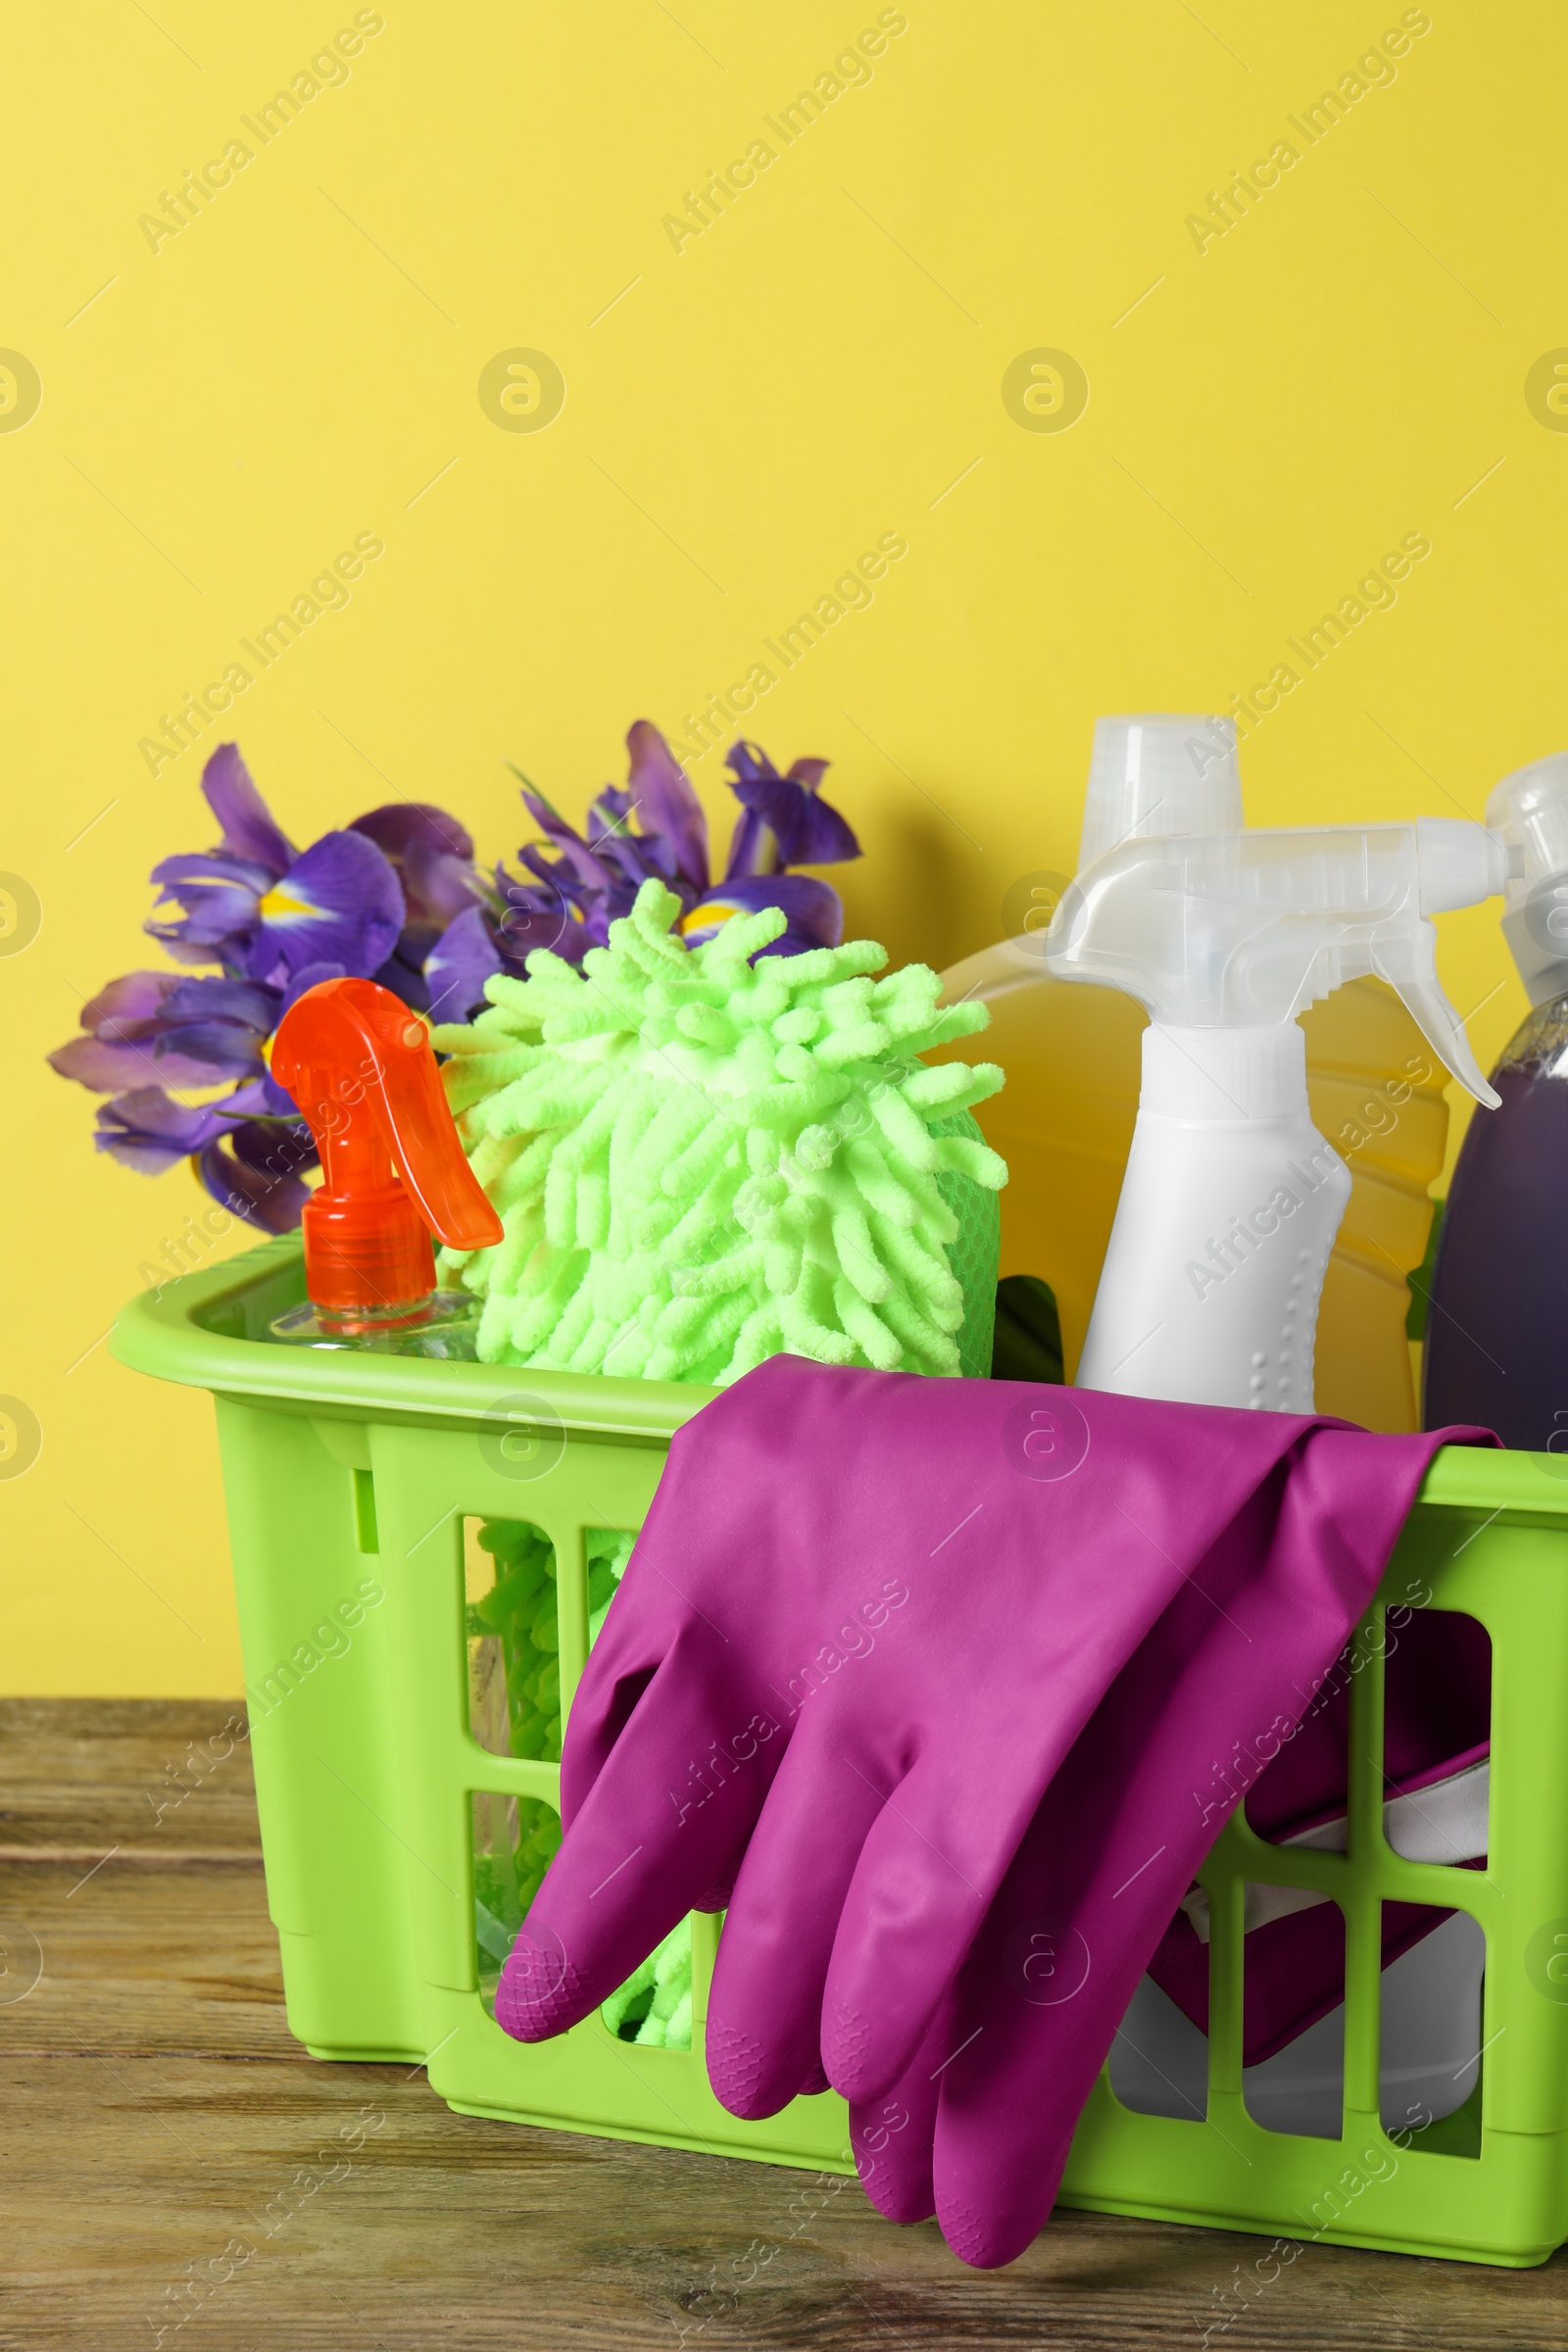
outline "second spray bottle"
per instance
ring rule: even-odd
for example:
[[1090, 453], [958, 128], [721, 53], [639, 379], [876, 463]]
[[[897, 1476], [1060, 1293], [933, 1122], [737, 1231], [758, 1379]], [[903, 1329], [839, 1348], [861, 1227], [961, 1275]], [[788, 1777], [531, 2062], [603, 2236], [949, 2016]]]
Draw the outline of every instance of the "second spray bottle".
[[[1296, 1015], [1350, 979], [1373, 973], [1392, 985], [1448, 1071], [1489, 1108], [1496, 1102], [1437, 977], [1434, 914], [1500, 893], [1514, 862], [1501, 836], [1468, 820], [1419, 819], [1415, 823], [1249, 831], [1147, 831], [1110, 848], [1083, 868], [1062, 899], [1045, 943], [1054, 976], [1122, 988], [1148, 1009], [1138, 1123], [1077, 1378], [1079, 1385], [1176, 1400], [1301, 1412], [1313, 1410], [1313, 1344], [1320, 1288], [1350, 1185], [1344, 1161], [1313, 1126], [1307, 1104], [1304, 1040]], [[1173, 770], [1202, 754], [1192, 720], [1102, 720], [1101, 729], [1138, 733], [1138, 755]]]

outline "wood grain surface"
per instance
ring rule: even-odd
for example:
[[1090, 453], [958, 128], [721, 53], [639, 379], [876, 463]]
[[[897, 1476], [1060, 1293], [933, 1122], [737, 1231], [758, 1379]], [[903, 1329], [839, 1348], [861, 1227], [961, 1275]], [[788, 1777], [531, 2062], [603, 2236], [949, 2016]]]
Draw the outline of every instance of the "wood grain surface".
[[318, 2064], [287, 2034], [244, 1743], [198, 1783], [181, 1760], [231, 1717], [224, 1703], [0, 1701], [0, 2078], [4, 2106], [0, 2337], [2, 2351], [291, 2352], [293, 2347], [506, 2347], [531, 2352], [740, 2352], [740, 2348], [1050, 2347], [1064, 2352], [1172, 2345], [1252, 2352], [1286, 2346], [1451, 2352], [1568, 2346], [1568, 2257], [1521, 2274], [1308, 2245], [1268, 2264], [1266, 2240], [1061, 2211], [1020, 2263], [997, 2275], [965, 2271], [931, 2225], [901, 2230], [880, 2220], [852, 2181], [463, 2118], [450, 2113], [416, 2069]]

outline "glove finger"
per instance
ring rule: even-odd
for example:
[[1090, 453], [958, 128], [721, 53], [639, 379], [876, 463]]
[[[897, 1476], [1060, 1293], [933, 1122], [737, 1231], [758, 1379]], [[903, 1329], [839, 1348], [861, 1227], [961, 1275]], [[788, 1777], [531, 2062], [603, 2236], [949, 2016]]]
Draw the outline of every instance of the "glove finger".
[[723, 1876], [754, 1826], [788, 1738], [769, 1715], [749, 1708], [738, 1692], [728, 1645], [696, 1620], [680, 1630], [572, 1818], [505, 1965], [496, 1998], [496, 2020], [515, 2038], [538, 2041], [564, 2031], [596, 2008]]
[[566, 1830], [644, 1699], [659, 1667], [678, 1640], [683, 1619], [659, 1605], [665, 1595], [656, 1583], [654, 1605], [637, 1605], [648, 1590], [646, 1582], [638, 1591], [628, 1592], [624, 1583], [616, 1592], [571, 1699], [564, 1738], [561, 1773], [561, 1812]]
[[851, 2105], [851, 2143], [860, 2183], [869, 2200], [886, 2219], [905, 2225], [928, 2220], [936, 2210], [933, 2171], [933, 2147], [945, 2055], [951, 2044], [955, 2005], [951, 1995], [944, 1998], [910, 2066], [882, 2099]]
[[[1157, 1716], [1161, 1700], [1156, 1678], [1144, 1686], [1128, 1676], [1039, 1803], [956, 1981], [955, 2054], [943, 2074], [933, 2163], [937, 2217], [950, 2247], [968, 2266], [991, 2270], [1015, 2261], [1050, 2219], [1079, 2118], [1139, 1977], [1208, 1839], [1191, 1800], [1193, 1758], [1156, 1756], [1149, 1792], [1126, 1785], [1142, 1729]], [[1193, 1716], [1205, 1753], [1212, 1703]]]
[[818, 1744], [797, 1737], [777, 1774], [738, 1873], [719, 1946], [709, 2005], [706, 2049], [710, 2081], [719, 2101], [733, 2114], [754, 2119], [776, 2113], [821, 2071], [822, 1994], [842, 1905], [865, 1838], [883, 1804], [879, 1791], [862, 1775], [836, 1768], [825, 1773]]
[[1102, 2015], [1103, 1986], [1087, 1939], [1069, 1918], [1058, 1918], [1036, 1876], [1032, 1894], [1022, 1875], [1007, 1882], [959, 1979], [953, 2062], [944, 2072], [935, 2137], [933, 2172], [937, 2216], [950, 2248], [968, 2266], [990, 2270], [1011, 2263], [1027, 2248], [1049, 2220], [1080, 2114], [1131, 1987], [1117, 1994], [1109, 2012]]
[[983, 2064], [961, 2075], [959, 2059], [940, 2101], [933, 2159], [935, 2209], [947, 2244], [968, 2267], [998, 2269], [1017, 2260], [1047, 2225], [1071, 2145], [1080, 2100], [1044, 2097], [1045, 2118], [1036, 2132], [1010, 2136], [1000, 2161], [996, 2149], [998, 2116], [1040, 2094], [1020, 2092], [1003, 2071]]
[[911, 2064], [943, 1996], [971, 1943], [1027, 1821], [1028, 1810], [1002, 1799], [994, 1779], [987, 1788], [971, 1787], [954, 1758], [926, 1756], [888, 1797], [865, 1841], [845, 1900], [824, 1988], [821, 2036], [822, 2058], [833, 2083], [854, 2103], [884, 2097]]

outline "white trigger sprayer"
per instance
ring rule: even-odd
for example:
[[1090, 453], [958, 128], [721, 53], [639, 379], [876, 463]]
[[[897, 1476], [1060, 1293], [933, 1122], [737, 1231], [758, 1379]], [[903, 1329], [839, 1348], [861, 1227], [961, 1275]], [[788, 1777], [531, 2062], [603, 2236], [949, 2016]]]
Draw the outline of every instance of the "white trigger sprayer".
[[[1300, 1010], [1352, 978], [1375, 973], [1396, 988], [1441, 1060], [1483, 1105], [1497, 1104], [1437, 977], [1433, 913], [1477, 903], [1503, 890], [1511, 855], [1498, 835], [1470, 820], [1419, 819], [1416, 823], [1152, 834], [1147, 828], [1085, 864], [1062, 898], [1047, 936], [1047, 966], [1055, 977], [1120, 987], [1149, 1008], [1139, 1111], [1124, 1181], [1077, 1378], [1080, 1386], [1144, 1396], [1298, 1412], [1313, 1410], [1313, 1347], [1321, 1284], [1350, 1187], [1349, 1170], [1309, 1119]], [[1149, 734], [1180, 725], [1189, 755], [1196, 721], [1115, 721], [1101, 726]]]

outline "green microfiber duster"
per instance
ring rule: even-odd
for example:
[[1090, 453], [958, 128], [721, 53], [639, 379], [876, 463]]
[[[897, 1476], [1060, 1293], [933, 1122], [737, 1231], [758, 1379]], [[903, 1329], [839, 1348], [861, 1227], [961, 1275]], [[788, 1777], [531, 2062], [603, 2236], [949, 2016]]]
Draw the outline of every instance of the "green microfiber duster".
[[504, 1241], [476, 1254], [446, 1253], [442, 1270], [486, 1299], [478, 1344], [480, 1361], [725, 1386], [780, 1349], [831, 1363], [984, 1377], [990, 1366], [1003, 1161], [983, 1142], [967, 1111], [1004, 1082], [995, 1064], [927, 1066], [920, 1053], [987, 1025], [982, 1005], [937, 1009], [938, 976], [917, 964], [873, 980], [888, 958], [873, 942], [760, 957], [785, 926], [779, 909], [735, 916], [695, 952], [671, 934], [681, 903], [654, 879], [577, 969], [546, 951], [532, 954], [525, 982], [498, 974], [487, 983], [488, 1008], [469, 1026], [436, 1028], [446, 1087], [474, 1168], [503, 1218]]

